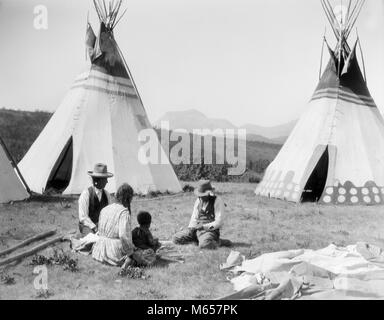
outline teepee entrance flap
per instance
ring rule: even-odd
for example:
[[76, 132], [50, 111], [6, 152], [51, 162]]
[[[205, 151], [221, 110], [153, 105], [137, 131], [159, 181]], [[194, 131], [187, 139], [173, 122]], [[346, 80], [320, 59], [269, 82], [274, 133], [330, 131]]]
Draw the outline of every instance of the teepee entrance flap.
[[71, 136], [70, 138], [64, 147], [51, 172], [47, 182], [46, 190], [52, 188], [58, 190], [64, 190], [68, 185], [70, 181], [72, 172], [73, 160], [73, 140]]
[[320, 198], [323, 192], [328, 177], [329, 159], [328, 146], [319, 145], [315, 150], [313, 155], [309, 163], [304, 175], [304, 187], [302, 195], [302, 202], [317, 202]]

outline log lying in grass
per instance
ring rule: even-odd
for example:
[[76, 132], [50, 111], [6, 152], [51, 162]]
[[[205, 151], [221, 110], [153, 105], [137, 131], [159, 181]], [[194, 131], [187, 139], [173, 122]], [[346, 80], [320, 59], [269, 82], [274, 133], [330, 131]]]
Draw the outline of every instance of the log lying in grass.
[[55, 234], [56, 233], [56, 229], [42, 233], [38, 234], [25, 240], [14, 246], [4, 250], [0, 252], [0, 256], [2, 256], [10, 253], [16, 250], [21, 247], [25, 246], [35, 241], [40, 240], [44, 238], [48, 237]]
[[64, 236], [60, 235], [53, 238], [52, 239], [42, 243], [28, 250], [18, 254], [14, 255], [2, 260], [0, 260], [0, 266], [5, 265], [10, 263], [24, 258], [32, 255], [48, 247], [53, 244], [62, 240]]

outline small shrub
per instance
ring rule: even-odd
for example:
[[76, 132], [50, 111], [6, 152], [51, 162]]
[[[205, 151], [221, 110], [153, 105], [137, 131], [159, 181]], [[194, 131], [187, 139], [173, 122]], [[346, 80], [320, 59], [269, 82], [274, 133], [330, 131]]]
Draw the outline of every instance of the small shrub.
[[52, 263], [56, 265], [60, 265], [64, 267], [63, 269], [66, 270], [68, 270], [72, 272], [77, 272], [79, 271], [78, 264], [78, 260], [76, 259], [72, 259], [69, 255], [62, 252], [55, 251], [53, 256], [51, 257], [52, 261]]
[[145, 275], [145, 273], [144, 269], [137, 267], [128, 266], [126, 269], [122, 270], [119, 272], [119, 276], [123, 277], [127, 277], [133, 279], [146, 279], [149, 277]]
[[250, 178], [249, 176], [248, 182], [251, 183], [260, 183], [261, 179], [259, 176], [251, 176]]
[[182, 190], [186, 193], [187, 192], [193, 192], [195, 188], [192, 186], [188, 184], [187, 184], [185, 185], [184, 185]]
[[147, 196], [147, 197], [152, 198], [158, 197], [161, 193], [158, 191], [150, 191]]
[[12, 285], [16, 283], [16, 282], [14, 278], [7, 274], [2, 274], [0, 278], [0, 282], [5, 285]]
[[46, 289], [40, 289], [42, 290], [38, 290], [36, 294], [35, 298], [42, 299], [47, 299], [55, 294], [54, 293], [54, 292], [50, 290]]
[[35, 255], [32, 259], [30, 265], [48, 265], [46, 266], [54, 265], [58, 265], [63, 266], [63, 269], [66, 270], [73, 272], [77, 272], [79, 271], [78, 264], [78, 260], [76, 259], [72, 259], [69, 255], [64, 253], [65, 252], [58, 252], [56, 249], [51, 257], [47, 257], [42, 255]]
[[51, 259], [46, 257], [42, 255], [37, 255], [33, 256], [31, 261], [30, 264], [30, 265], [34, 266], [41, 265], [51, 265], [52, 263]]

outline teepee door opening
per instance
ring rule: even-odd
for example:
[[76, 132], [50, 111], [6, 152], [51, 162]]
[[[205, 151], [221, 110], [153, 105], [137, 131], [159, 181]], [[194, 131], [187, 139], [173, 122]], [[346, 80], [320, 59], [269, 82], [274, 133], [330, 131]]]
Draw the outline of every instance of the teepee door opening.
[[73, 141], [72, 136], [66, 144], [61, 153], [52, 170], [47, 183], [46, 190], [54, 189], [58, 192], [62, 192], [69, 184], [71, 178], [73, 161]]
[[326, 184], [328, 174], [329, 160], [329, 155], [328, 148], [327, 146], [322, 155], [317, 163], [308, 180], [305, 186], [302, 196], [302, 202], [317, 202], [320, 198], [322, 194]]

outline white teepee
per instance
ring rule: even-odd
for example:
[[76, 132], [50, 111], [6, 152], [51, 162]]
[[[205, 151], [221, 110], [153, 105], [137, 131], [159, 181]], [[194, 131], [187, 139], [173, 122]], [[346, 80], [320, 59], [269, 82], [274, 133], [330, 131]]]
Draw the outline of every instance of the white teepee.
[[323, 6], [339, 43], [333, 51], [327, 44], [331, 58], [309, 103], [308, 107], [274, 161], [270, 164], [261, 183], [257, 186], [256, 194], [295, 202], [304, 201], [316, 201], [327, 204], [384, 204], [384, 120], [370, 94], [358, 63], [356, 54], [357, 41], [351, 50], [346, 42], [365, 0], [359, 0], [349, 4], [338, 17], [327, 0], [322, 0]]
[[118, 16], [122, 0], [106, 3], [93, 1], [100, 21], [99, 37], [96, 37], [89, 22], [87, 27], [86, 38], [87, 51], [91, 61], [90, 67], [83, 73], [78, 76], [61, 104], [19, 165], [21, 171], [32, 191], [41, 193], [50, 188], [61, 190], [65, 194], [78, 194], [91, 183], [87, 171], [92, 170], [95, 163], [105, 163], [114, 175], [105, 188], [114, 193], [120, 184], [126, 182], [130, 184], [136, 192], [145, 193], [152, 191], [181, 192], [181, 186], [169, 161], [156, 137], [156, 143], [163, 159], [167, 160], [159, 164], [146, 164], [138, 160], [139, 149], [143, 143], [138, 141], [138, 135], [141, 129], [152, 129], [138, 92], [122, 54], [114, 38], [113, 30], [122, 15]]
[[1, 138], [0, 139], [0, 203], [6, 203], [12, 201], [16, 201], [23, 200], [29, 197], [28, 193], [19, 179], [14, 169], [3, 145]]

